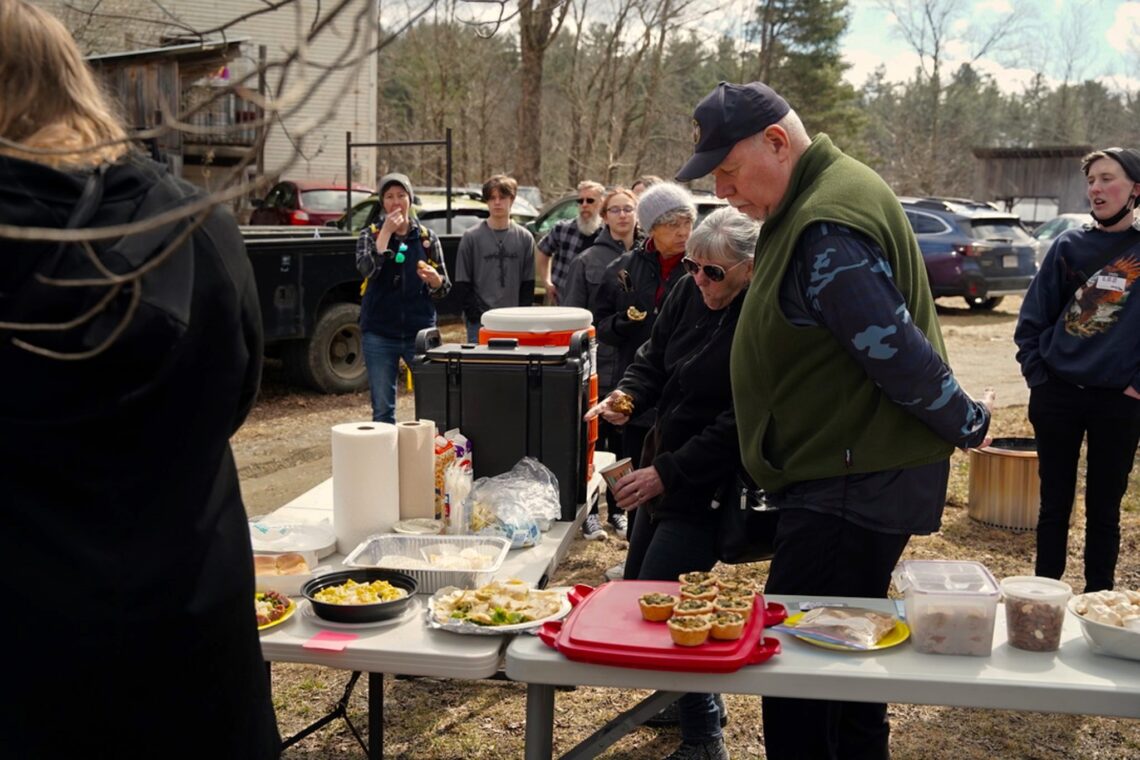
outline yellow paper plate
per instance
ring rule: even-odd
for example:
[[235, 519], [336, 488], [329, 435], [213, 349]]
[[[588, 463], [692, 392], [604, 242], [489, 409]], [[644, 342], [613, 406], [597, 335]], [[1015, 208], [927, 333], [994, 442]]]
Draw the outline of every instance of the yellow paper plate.
[[286, 621], [296, 612], [297, 606], [296, 602], [289, 598], [289, 604], [284, 615], [280, 618], [276, 620], [257, 627], [260, 632], [278, 625]]
[[[822, 641], [797, 635], [793, 631], [789, 631], [794, 637], [806, 643], [830, 650], [848, 652], [862, 652], [879, 650], [893, 647], [904, 642], [909, 638], [910, 630], [906, 623], [897, 619], [891, 631], [873, 646], [865, 649]], [[802, 619], [805, 613], [801, 612], [790, 616], [784, 621], [784, 626], [793, 627]]]

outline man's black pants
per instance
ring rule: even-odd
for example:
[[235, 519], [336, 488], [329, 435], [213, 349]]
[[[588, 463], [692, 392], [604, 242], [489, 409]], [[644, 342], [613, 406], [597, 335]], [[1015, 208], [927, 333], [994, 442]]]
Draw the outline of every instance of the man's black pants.
[[[909, 539], [909, 535], [885, 534], [867, 530], [837, 517], [800, 508], [781, 511], [774, 553], [765, 593], [794, 595], [804, 597], [841, 596], [885, 598], [889, 587], [891, 574]], [[766, 757], [770, 760], [865, 760], [889, 758], [889, 729], [885, 704], [763, 697], [762, 706]]]

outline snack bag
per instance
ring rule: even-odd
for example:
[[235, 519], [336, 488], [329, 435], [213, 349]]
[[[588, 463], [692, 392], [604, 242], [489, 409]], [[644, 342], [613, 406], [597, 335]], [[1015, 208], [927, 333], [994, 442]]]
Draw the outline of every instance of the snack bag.
[[442, 435], [436, 435], [434, 443], [435, 460], [434, 479], [435, 505], [436, 519], [441, 519], [447, 525], [447, 515], [445, 507], [445, 497], [446, 493], [445, 480], [445, 472], [447, 467], [456, 460], [455, 446]]
[[461, 434], [458, 428], [446, 431], [444, 434], [445, 438], [452, 443], [455, 448], [457, 461], [461, 463], [465, 463], [469, 468], [473, 467], [472, 458], [472, 446], [470, 440]]

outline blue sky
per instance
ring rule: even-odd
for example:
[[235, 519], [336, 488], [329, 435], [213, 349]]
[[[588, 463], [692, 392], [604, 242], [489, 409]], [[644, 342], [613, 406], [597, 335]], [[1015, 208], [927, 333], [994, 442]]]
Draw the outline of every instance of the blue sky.
[[[983, 32], [994, 28], [998, 20], [1017, 7], [1024, 14], [1015, 34], [1009, 36], [998, 51], [979, 59], [974, 66], [993, 76], [1005, 91], [1018, 91], [1040, 70], [1054, 86], [1064, 78], [1065, 60], [1072, 62], [1070, 80], [1098, 79], [1111, 89], [1140, 89], [1140, 2], [1121, 2], [1117, 0], [1019, 0], [975, 0], [958, 0], [961, 11], [952, 24], [954, 40], [947, 48], [948, 73], [973, 56], [966, 38], [973, 23]], [[852, 66], [845, 78], [859, 87], [878, 64], [886, 64], [889, 80], [909, 80], [919, 59], [899, 34], [897, 20], [874, 0], [851, 0], [852, 19], [842, 45], [843, 55]], [[1066, 47], [1074, 52], [1066, 56]]]

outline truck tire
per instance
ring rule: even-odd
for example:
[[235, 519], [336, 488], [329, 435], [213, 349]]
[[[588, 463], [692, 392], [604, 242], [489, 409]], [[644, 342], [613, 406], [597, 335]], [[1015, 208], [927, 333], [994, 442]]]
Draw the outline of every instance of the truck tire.
[[368, 383], [363, 353], [362, 334], [359, 324], [360, 306], [354, 303], [336, 303], [321, 311], [307, 340], [297, 341], [287, 347], [284, 357], [289, 375], [318, 391], [328, 394], [339, 394], [362, 390]]

